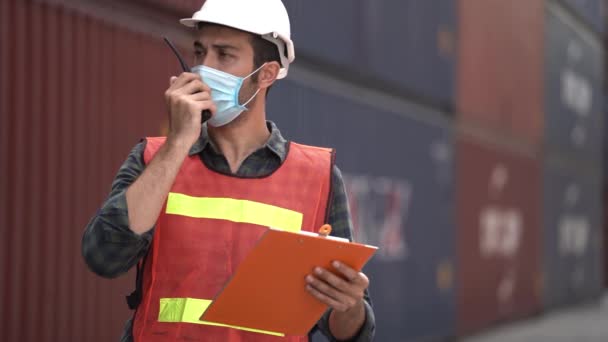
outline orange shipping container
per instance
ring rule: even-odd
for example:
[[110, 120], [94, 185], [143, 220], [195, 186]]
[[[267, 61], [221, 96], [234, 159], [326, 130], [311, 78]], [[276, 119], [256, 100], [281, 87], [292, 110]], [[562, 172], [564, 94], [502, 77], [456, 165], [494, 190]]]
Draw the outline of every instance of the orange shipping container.
[[111, 180], [132, 146], [144, 135], [158, 135], [160, 121], [165, 115], [163, 96], [169, 76], [179, 71], [178, 64], [161, 40], [138, 34], [61, 7], [30, 0], [2, 0], [0, 4], [0, 166], [0, 229], [2, 236], [0, 255], [0, 340], [8, 341], [117, 341], [129, 313], [123, 296], [133, 289], [133, 275], [110, 281], [99, 278], [87, 269], [81, 256], [80, 245], [83, 229], [109, 192]]
[[461, 120], [482, 127], [500, 132], [535, 145], [541, 141], [543, 126], [543, 24], [544, 9], [542, 0], [511, 1], [495, 0], [459, 0], [459, 52], [457, 78], [457, 110]]
[[149, 7], [155, 7], [165, 11], [170, 11], [174, 14], [185, 17], [190, 17], [195, 12], [199, 10], [204, 2], [204, 0], [140, 0], [144, 6]]

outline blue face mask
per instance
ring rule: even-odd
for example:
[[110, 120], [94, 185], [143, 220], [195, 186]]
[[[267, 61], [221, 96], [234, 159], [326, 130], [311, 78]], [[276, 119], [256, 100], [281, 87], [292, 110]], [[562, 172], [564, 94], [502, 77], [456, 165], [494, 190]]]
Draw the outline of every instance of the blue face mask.
[[192, 68], [192, 72], [200, 75], [204, 83], [210, 87], [212, 99], [217, 108], [216, 113], [207, 121], [211, 126], [218, 127], [223, 126], [231, 122], [239, 116], [243, 111], [247, 110], [246, 105], [253, 100], [260, 90], [259, 88], [250, 99], [241, 105], [239, 102], [239, 94], [244, 80], [250, 77], [261, 69], [264, 65], [254, 71], [245, 77], [238, 77], [222, 71], [201, 65]]

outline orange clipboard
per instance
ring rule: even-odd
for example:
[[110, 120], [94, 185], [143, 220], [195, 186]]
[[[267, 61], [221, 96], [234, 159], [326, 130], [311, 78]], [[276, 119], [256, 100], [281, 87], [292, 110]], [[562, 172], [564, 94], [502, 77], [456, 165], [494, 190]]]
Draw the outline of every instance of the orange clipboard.
[[313, 272], [314, 267], [319, 266], [331, 271], [331, 261], [338, 260], [359, 271], [377, 250], [377, 247], [349, 242], [345, 239], [321, 236], [315, 233], [303, 232], [297, 233], [268, 229], [254, 248], [239, 266], [226, 286], [216, 297], [200, 319], [205, 321], [289, 335], [306, 336], [328, 308], [307, 291], [305, 277]]

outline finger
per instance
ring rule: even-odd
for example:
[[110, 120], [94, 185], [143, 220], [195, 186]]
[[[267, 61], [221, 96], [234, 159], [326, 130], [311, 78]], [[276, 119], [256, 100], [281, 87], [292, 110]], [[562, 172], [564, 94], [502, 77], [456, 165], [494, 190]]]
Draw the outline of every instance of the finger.
[[311, 285], [307, 285], [306, 288], [308, 292], [320, 301], [335, 310], [342, 312], [348, 310], [347, 305], [338, 301], [316, 289], [316, 288]]
[[211, 102], [213, 103], [207, 108], [211, 112], [212, 116], [216, 114], [217, 110], [217, 108], [215, 104], [215, 103]]
[[211, 92], [211, 88], [203, 81], [201, 81], [203, 87], [203, 91], [210, 92]]
[[319, 267], [316, 267], [314, 270], [315, 276], [324, 282], [330, 285], [334, 288], [344, 293], [348, 293], [350, 295], [355, 296], [357, 295], [357, 291], [349, 281], [342, 278], [330, 272]]
[[208, 91], [207, 89], [206, 91], [206, 86], [199, 80], [195, 79], [188, 83], [178, 89], [175, 90], [176, 93], [181, 94], [187, 94], [187, 95]]
[[354, 269], [343, 263], [338, 261], [333, 261], [332, 265], [340, 275], [344, 276], [348, 281], [355, 283], [363, 283], [368, 282], [367, 277], [363, 273], [359, 272]]
[[212, 114], [215, 114], [216, 112], [216, 108], [214, 103], [210, 100], [205, 100], [207, 101], [200, 101], [194, 102], [194, 105], [197, 111], [201, 112], [204, 110], [210, 110]]
[[184, 84], [182, 87], [185, 87], [195, 83], [197, 88], [199, 87], [203, 90], [200, 91], [206, 91], [211, 92], [211, 88], [205, 83], [201, 80], [200, 76], [198, 77], [197, 77]]
[[206, 101], [211, 100], [211, 96], [209, 92], [203, 91], [205, 92], [199, 92], [189, 95], [185, 96], [190, 100], [195, 101]]
[[306, 279], [309, 285], [321, 293], [335, 300], [345, 305], [347, 305], [355, 300], [352, 298], [350, 293], [345, 292], [335, 288], [330, 284], [326, 282], [319, 278], [309, 275]]
[[171, 88], [176, 89], [182, 88], [185, 85], [196, 79], [200, 80], [200, 76], [197, 74], [187, 72], [183, 72], [185, 73], [180, 74], [175, 81], [171, 84]]
[[177, 77], [176, 76], [172, 76], [171, 78], [170, 76], [170, 80], [169, 84], [172, 85], [177, 79]]

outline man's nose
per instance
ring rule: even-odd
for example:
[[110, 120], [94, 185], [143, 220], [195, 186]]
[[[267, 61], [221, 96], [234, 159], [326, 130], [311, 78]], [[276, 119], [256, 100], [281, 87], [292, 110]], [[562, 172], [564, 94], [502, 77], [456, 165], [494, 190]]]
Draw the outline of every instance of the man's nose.
[[217, 69], [219, 64], [216, 55], [215, 57], [213, 53], [208, 53], [204, 58], [202, 62], [202, 66], [203, 65], [210, 68]]

